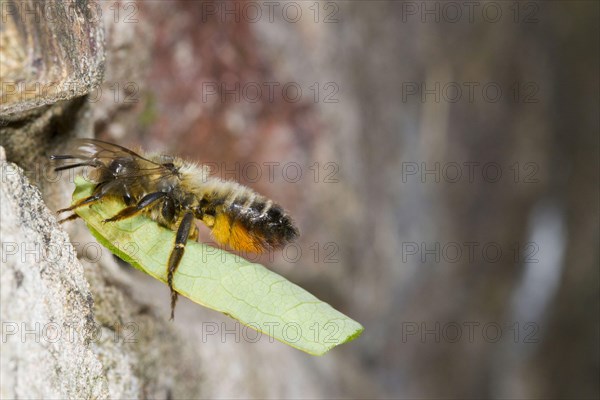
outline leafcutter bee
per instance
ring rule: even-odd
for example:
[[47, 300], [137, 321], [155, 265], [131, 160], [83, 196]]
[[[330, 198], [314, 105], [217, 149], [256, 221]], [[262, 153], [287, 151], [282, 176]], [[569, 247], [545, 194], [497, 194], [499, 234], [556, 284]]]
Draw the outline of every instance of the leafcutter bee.
[[[293, 221], [280, 205], [248, 188], [233, 181], [226, 181], [210, 176], [209, 166], [201, 165], [168, 155], [138, 153], [117, 145], [94, 139], [74, 139], [67, 154], [49, 156], [63, 165], [56, 166], [56, 171], [80, 167], [92, 167], [91, 179], [95, 184], [93, 194], [76, 202], [69, 207], [57, 211], [63, 213], [99, 202], [108, 197], [116, 197], [123, 200], [125, 208], [104, 222], [108, 223], [128, 218], [141, 213], [163, 226], [176, 232], [167, 267], [167, 280], [171, 293], [171, 318], [172, 320], [178, 295], [173, 288], [173, 276], [183, 256], [187, 239], [198, 239], [198, 230], [194, 222], [196, 218], [201, 221], [210, 229], [215, 241], [234, 250], [258, 253], [283, 247], [297, 237], [299, 232]], [[74, 213], [59, 222], [77, 219], [78, 215]]]

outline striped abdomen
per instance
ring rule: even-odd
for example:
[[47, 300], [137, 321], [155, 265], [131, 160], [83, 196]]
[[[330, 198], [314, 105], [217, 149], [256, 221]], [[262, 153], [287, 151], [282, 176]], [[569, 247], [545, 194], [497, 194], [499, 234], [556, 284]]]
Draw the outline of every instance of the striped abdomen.
[[218, 242], [226, 244], [233, 249], [245, 251], [260, 252], [271, 249], [281, 248], [296, 238], [299, 233], [292, 219], [279, 205], [247, 188], [240, 185], [235, 185], [232, 190], [214, 197], [207, 202], [207, 213], [214, 212], [214, 224], [211, 228], [213, 235]]

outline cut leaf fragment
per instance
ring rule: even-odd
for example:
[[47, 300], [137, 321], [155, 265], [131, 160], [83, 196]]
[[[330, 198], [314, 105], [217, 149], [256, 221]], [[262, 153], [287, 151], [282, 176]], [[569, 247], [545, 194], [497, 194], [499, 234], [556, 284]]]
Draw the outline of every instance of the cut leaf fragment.
[[[230, 316], [245, 325], [298, 349], [313, 355], [322, 355], [334, 347], [357, 338], [364, 329], [360, 324], [341, 313], [303, 289], [261, 265], [247, 261], [241, 257], [207, 245], [189, 240], [184, 255], [174, 278], [173, 286], [177, 292], [197, 303]], [[167, 273], [167, 261], [175, 240], [175, 233], [144, 216], [137, 216], [119, 222], [103, 223], [104, 219], [111, 217], [125, 206], [117, 199], [107, 199], [88, 207], [82, 207], [76, 210], [97, 240], [115, 254], [135, 267], [161, 281], [166, 283]], [[95, 185], [78, 176], [75, 182], [76, 188], [72, 198], [74, 202], [91, 194]], [[167, 301], [169, 292], [165, 292], [165, 301]]]

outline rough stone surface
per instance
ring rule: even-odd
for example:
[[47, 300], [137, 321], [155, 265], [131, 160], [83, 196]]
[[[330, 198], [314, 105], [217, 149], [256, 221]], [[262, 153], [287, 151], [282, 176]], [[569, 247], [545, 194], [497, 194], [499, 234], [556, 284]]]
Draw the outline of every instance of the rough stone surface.
[[82, 267], [75, 254], [68, 238], [44, 204], [39, 191], [31, 185], [15, 165], [1, 161], [0, 166], [2, 173], [0, 185], [0, 226], [2, 266], [0, 272], [1, 297], [0, 317], [2, 321], [1, 384], [1, 398], [108, 398], [108, 384], [98, 357], [89, 346], [94, 328], [93, 301]]
[[0, 80], [2, 84], [0, 88], [0, 115], [10, 120], [12, 115], [86, 94], [101, 82], [104, 67], [103, 30], [101, 24], [101, 11], [97, 3], [84, 1], [72, 2], [64, 2], [57, 0], [39, 1], [5, 1], [2, 6], [2, 27], [0, 38], [0, 49], [2, 53], [0, 60]]

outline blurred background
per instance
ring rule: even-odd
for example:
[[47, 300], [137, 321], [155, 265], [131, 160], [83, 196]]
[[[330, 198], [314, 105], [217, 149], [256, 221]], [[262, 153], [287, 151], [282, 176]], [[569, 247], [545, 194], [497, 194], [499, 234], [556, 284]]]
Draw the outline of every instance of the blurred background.
[[[598, 398], [599, 385], [598, 119], [599, 55], [598, 2], [477, 2], [470, 6], [462, 3], [393, 1], [311, 2], [220, 2], [178, 1], [141, 3], [105, 12], [108, 53], [104, 90], [120, 93], [124, 105], [105, 95], [107, 114], [96, 123], [98, 136], [130, 145], [171, 152], [212, 164], [223, 178], [235, 178], [284, 204], [297, 219], [302, 231], [300, 258], [293, 254], [265, 263], [365, 325], [364, 336], [321, 359], [300, 358], [318, 371], [332, 363], [326, 374], [313, 377], [316, 397], [483, 398]], [[296, 377], [283, 365], [276, 380], [293, 381]]]
[[[103, 85], [88, 97], [96, 137], [128, 146], [180, 155], [212, 165], [219, 177], [238, 180], [284, 205], [296, 219], [303, 233], [296, 247], [260, 261], [364, 325], [363, 336], [316, 359], [278, 343], [238, 343], [230, 336], [201, 337], [205, 321], [230, 322], [220, 315], [181, 299], [177, 328], [195, 347], [207, 397], [385, 398], [599, 398], [599, 300], [599, 3], [586, 1], [519, 2], [353, 1], [293, 2], [193, 1], [102, 2], [106, 47], [106, 66]], [[134, 270], [138, 299], [168, 309], [164, 287]]]

